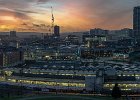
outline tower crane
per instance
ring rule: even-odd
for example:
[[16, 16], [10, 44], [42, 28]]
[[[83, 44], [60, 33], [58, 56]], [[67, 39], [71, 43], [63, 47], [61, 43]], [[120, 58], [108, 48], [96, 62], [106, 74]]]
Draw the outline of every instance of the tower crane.
[[53, 12], [53, 7], [51, 7], [51, 11], [52, 17], [51, 21], [52, 19], [51, 28], [51, 32], [52, 30], [51, 34], [53, 34], [54, 26], [54, 22], [55, 20]]

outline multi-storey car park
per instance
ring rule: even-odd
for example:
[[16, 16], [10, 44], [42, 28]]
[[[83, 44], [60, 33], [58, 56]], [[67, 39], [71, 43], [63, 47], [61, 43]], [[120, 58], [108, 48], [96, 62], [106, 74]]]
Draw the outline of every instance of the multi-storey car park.
[[23, 67], [5, 68], [1, 69], [1, 77], [0, 79], [1, 83], [6, 83], [14, 85], [21, 85], [32, 88], [35, 87], [59, 90], [69, 90], [80, 91], [84, 90], [101, 93], [101, 91], [107, 93], [111, 91], [115, 84], [116, 83], [118, 83], [122, 91], [132, 92], [139, 93], [140, 91], [140, 69], [138, 65], [129, 65], [115, 64], [110, 62], [103, 65], [101, 64], [97, 66], [69, 66], [65, 66], [60, 64], [59, 66], [53, 65], [44, 65], [38, 64], [26, 65], [21, 66]]

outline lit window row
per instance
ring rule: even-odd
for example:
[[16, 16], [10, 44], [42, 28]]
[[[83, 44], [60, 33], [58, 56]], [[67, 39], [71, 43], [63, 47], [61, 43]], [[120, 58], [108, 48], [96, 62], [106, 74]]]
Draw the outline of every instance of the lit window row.
[[18, 80], [12, 79], [8, 79], [8, 81], [13, 82], [21, 83], [22, 81], [22, 83], [33, 84], [43, 85], [54, 86], [66, 86], [70, 87], [68, 86], [73, 87], [85, 87], [85, 84], [81, 83], [76, 83], [72, 82], [74, 83], [69, 82], [65, 83], [57, 82], [53, 81], [55, 82], [50, 82], [38, 81], [24, 80]]

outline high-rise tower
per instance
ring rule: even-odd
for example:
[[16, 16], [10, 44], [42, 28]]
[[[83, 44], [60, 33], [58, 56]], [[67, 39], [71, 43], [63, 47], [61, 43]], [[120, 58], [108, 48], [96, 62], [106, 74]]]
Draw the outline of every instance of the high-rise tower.
[[133, 16], [133, 25], [134, 33], [133, 37], [137, 40], [139, 40], [140, 38], [140, 6], [136, 6], [138, 7], [134, 7]]
[[60, 35], [60, 27], [56, 25], [55, 27], [54, 25], [54, 36], [55, 36], [59, 37]]

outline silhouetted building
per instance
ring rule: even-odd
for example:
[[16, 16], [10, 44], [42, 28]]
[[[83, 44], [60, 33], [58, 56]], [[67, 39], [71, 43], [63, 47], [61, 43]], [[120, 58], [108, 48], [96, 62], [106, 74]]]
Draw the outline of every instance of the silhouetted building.
[[119, 40], [118, 41], [118, 46], [126, 46], [124, 47], [129, 46], [134, 46], [134, 39], [128, 38], [124, 38]]
[[65, 39], [65, 40], [67, 44], [68, 45], [72, 45], [70, 44], [77, 45], [79, 44], [79, 37], [75, 35], [68, 35]]
[[134, 8], [133, 17], [133, 23], [134, 35], [135, 40], [136, 39], [140, 39], [140, 6]]
[[125, 28], [124, 28], [120, 30], [111, 30], [109, 31], [109, 35], [107, 35], [107, 40], [110, 40], [113, 41], [111, 40], [115, 41], [113, 40], [117, 41], [124, 38], [128, 38], [133, 37], [133, 29]]
[[108, 34], [108, 30], [104, 30], [99, 28], [94, 28], [96, 29], [90, 29], [90, 34], [91, 34], [94, 35], [92, 34], [97, 35], [107, 35]]
[[90, 48], [95, 47], [93, 46], [98, 46], [99, 45], [103, 43], [101, 42], [107, 41], [106, 35], [83, 35], [82, 40], [85, 45]]
[[12, 47], [0, 47], [0, 66], [3, 67], [8, 67], [17, 65], [23, 63], [23, 51], [22, 51], [19, 49]]
[[81, 49], [81, 58], [88, 59], [92, 59], [96, 57], [113, 57], [113, 55], [114, 49], [110, 48], [96, 48], [92, 49], [85, 48]]
[[16, 31], [10, 31], [10, 37], [16, 37]]
[[60, 27], [56, 25], [55, 27], [54, 25], [54, 36], [60, 36]]

